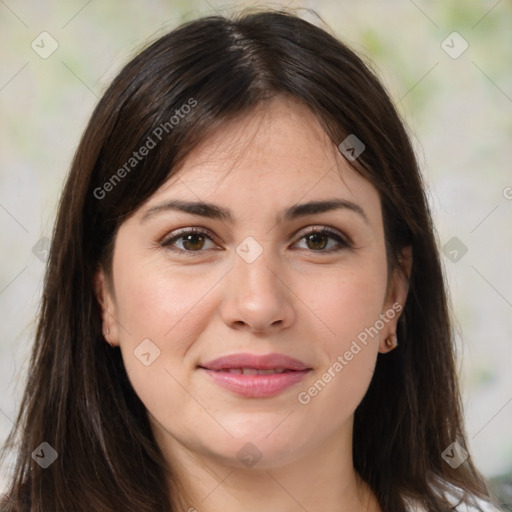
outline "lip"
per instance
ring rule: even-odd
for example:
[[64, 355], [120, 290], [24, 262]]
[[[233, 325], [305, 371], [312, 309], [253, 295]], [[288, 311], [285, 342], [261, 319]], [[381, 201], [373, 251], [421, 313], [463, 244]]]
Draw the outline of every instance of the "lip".
[[261, 355], [246, 353], [237, 353], [218, 358], [200, 365], [202, 367], [211, 370], [233, 369], [240, 368], [270, 369], [281, 368], [298, 371], [310, 369], [306, 364], [301, 361], [279, 353], [272, 353]]
[[[259, 355], [244, 353], [239, 353], [221, 357], [198, 366], [203, 371], [218, 385], [239, 395], [251, 398], [262, 398], [271, 397], [300, 382], [311, 369], [304, 363], [296, 359], [277, 353]], [[283, 373], [265, 374], [253, 374], [247, 375], [240, 373], [231, 373], [227, 371], [241, 368], [251, 368], [255, 370], [262, 370], [283, 369]]]

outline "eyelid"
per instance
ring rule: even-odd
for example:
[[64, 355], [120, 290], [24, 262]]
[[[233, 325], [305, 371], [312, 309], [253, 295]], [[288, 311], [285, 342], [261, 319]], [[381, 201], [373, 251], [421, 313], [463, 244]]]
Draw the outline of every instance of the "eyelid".
[[[164, 247], [170, 247], [170, 242], [173, 240], [178, 239], [188, 234], [195, 234], [204, 235], [211, 239], [215, 243], [219, 245], [216, 237], [209, 229], [199, 226], [194, 226], [192, 227], [187, 227], [178, 229], [171, 232], [167, 234], [163, 237], [159, 243]], [[205, 251], [185, 251], [177, 249], [178, 252], [183, 252], [192, 253], [194, 252], [199, 253]]]
[[298, 237], [298, 241], [308, 234], [315, 233], [325, 234], [331, 236], [337, 237], [341, 239], [342, 243], [348, 247], [352, 247], [354, 245], [352, 240], [349, 236], [337, 229], [326, 225], [312, 225], [300, 230], [292, 236], [293, 238]]

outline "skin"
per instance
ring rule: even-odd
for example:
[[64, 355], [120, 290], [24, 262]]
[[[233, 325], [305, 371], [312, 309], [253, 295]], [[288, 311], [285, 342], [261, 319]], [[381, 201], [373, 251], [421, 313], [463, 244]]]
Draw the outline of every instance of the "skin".
[[[188, 494], [184, 500], [184, 510], [213, 511], [296, 511], [380, 510], [374, 495], [355, 473], [352, 463], [353, 416], [371, 381], [378, 353], [390, 351], [383, 341], [396, 331], [396, 314], [306, 406], [298, 402], [298, 393], [306, 391], [348, 350], [359, 333], [371, 326], [395, 304], [405, 304], [411, 260], [410, 253], [404, 251], [402, 268], [388, 276], [380, 198], [374, 186], [352, 169], [329, 139], [311, 112], [296, 100], [280, 96], [249, 115], [224, 125], [187, 157], [183, 166], [137, 211], [120, 226], [115, 242], [111, 287], [103, 269], [99, 270], [94, 281], [103, 313], [103, 328], [107, 342], [120, 348], [129, 379], [148, 412], [157, 443]], [[272, 398], [244, 398], [220, 387], [196, 366], [214, 358], [239, 352], [258, 354], [277, 352], [299, 359], [312, 368], [304, 380]], [[179, 211], [163, 211], [141, 223], [148, 208], [169, 199], [212, 202], [231, 210], [235, 222], [201, 217]], [[348, 209], [341, 209], [276, 223], [277, 214], [296, 203], [341, 197], [362, 207], [367, 219]], [[208, 239], [174, 239], [173, 248], [195, 252], [192, 258], [160, 245], [180, 228], [205, 227]], [[134, 354], [134, 350], [147, 337], [160, 349], [160, 355], [147, 367]], [[350, 248], [327, 236], [312, 242], [305, 238], [312, 228], [326, 226], [353, 241]], [[248, 235], [254, 238], [262, 249], [261, 255], [249, 264], [235, 250]], [[253, 467], [243, 466], [236, 453], [249, 442], [263, 455]]]

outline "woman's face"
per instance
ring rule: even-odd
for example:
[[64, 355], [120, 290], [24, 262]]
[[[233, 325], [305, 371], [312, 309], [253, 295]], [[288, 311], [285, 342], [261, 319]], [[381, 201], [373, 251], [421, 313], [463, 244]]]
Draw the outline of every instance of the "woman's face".
[[[97, 275], [96, 285], [103, 310], [104, 331], [111, 344], [119, 346], [130, 382], [147, 409], [157, 441], [166, 453], [188, 452], [235, 466], [275, 467], [299, 459], [342, 438], [349, 447], [353, 415], [371, 382], [378, 351], [385, 352], [385, 337], [396, 332], [396, 322], [407, 291], [407, 282], [398, 273], [388, 277], [383, 224], [379, 195], [372, 185], [349, 167], [307, 108], [285, 97], [274, 99], [264, 115], [263, 110], [226, 125], [190, 154], [177, 174], [168, 180], [137, 212], [122, 224], [116, 237], [113, 260], [113, 294], [108, 291], [102, 270]], [[194, 213], [170, 207], [176, 201], [195, 204]], [[304, 207], [307, 203], [339, 202], [337, 207]], [[325, 228], [328, 233], [311, 233]]]

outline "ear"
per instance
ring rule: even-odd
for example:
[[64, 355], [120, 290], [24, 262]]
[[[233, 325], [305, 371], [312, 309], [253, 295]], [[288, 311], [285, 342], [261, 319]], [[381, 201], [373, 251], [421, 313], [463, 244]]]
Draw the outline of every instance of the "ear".
[[96, 296], [101, 309], [102, 321], [102, 330], [105, 340], [113, 347], [119, 345], [119, 341], [115, 302], [104, 270], [101, 266], [96, 272], [94, 276], [94, 287]]
[[379, 352], [386, 353], [396, 348], [398, 341], [396, 336], [398, 320], [403, 311], [409, 290], [409, 282], [413, 259], [412, 250], [412, 246], [407, 246], [401, 250], [398, 260], [398, 264], [393, 271], [389, 279], [387, 292], [381, 316], [384, 322], [384, 327], [381, 332], [379, 347]]

